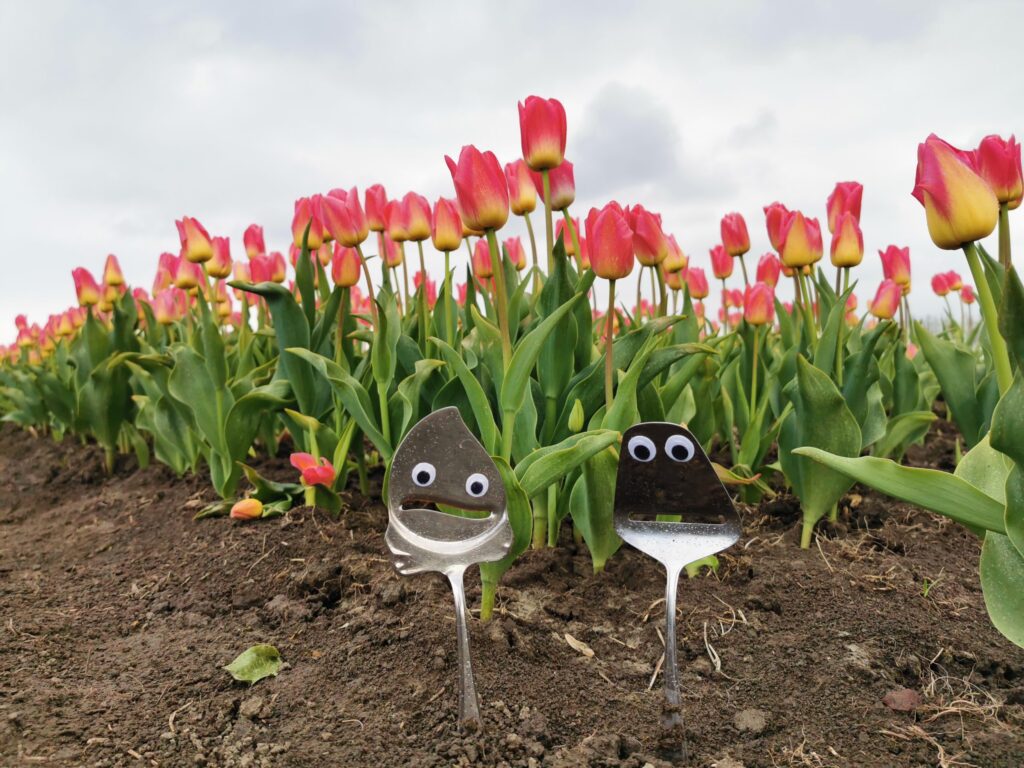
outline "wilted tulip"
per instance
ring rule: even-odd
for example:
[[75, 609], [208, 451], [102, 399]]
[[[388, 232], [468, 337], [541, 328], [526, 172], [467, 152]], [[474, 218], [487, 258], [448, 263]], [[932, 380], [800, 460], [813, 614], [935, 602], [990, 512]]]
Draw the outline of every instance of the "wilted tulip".
[[557, 99], [545, 99], [535, 96], [529, 96], [524, 103], [519, 103], [519, 112], [523, 157], [529, 167], [537, 171], [552, 169], [563, 163], [566, 143], [567, 125], [565, 109]]
[[120, 265], [116, 256], [112, 254], [107, 256], [104, 268], [103, 277], [104, 285], [118, 287], [124, 285], [125, 281]]
[[349, 190], [334, 189], [321, 199], [321, 210], [324, 224], [335, 240], [348, 247], [356, 247], [368, 238], [369, 226], [361, 204], [357, 188], [353, 187]]
[[764, 283], [774, 288], [777, 286], [782, 265], [777, 256], [772, 253], [765, 253], [759, 260], [756, 272], [756, 281]]
[[959, 249], [965, 244], [984, 238], [995, 229], [999, 213], [999, 203], [989, 183], [979, 175], [973, 154], [959, 150], [932, 134], [918, 147], [918, 163], [913, 195], [925, 209], [929, 233], [936, 246], [949, 250]]
[[216, 237], [212, 238], [212, 246], [213, 256], [205, 265], [206, 273], [211, 277], [218, 279], [224, 279], [231, 275], [232, 267], [229, 238], [225, 237]]
[[507, 221], [509, 213], [509, 192], [506, 177], [493, 152], [481, 152], [474, 145], [463, 146], [457, 164], [450, 156], [445, 158], [452, 175], [461, 214], [464, 224], [476, 230], [500, 229]]
[[308, 453], [297, 452], [290, 455], [290, 464], [300, 471], [303, 485], [308, 486], [322, 485], [328, 487], [332, 485], [336, 475], [334, 467], [328, 459], [324, 457], [318, 459]]
[[777, 253], [781, 253], [783, 242], [783, 229], [785, 224], [789, 217], [790, 212], [786, 206], [778, 202], [774, 202], [764, 208], [766, 220], [766, 227], [770, 242], [773, 248]]
[[535, 210], [537, 202], [537, 189], [528, 167], [524, 160], [517, 160], [505, 165], [505, 171], [509, 192], [510, 207], [513, 214], [523, 215]]
[[319, 196], [315, 201], [310, 198], [304, 197], [296, 200], [292, 225], [293, 242], [296, 248], [302, 248], [304, 234], [308, 225], [309, 230], [307, 240], [308, 247], [310, 251], [317, 249], [323, 241], [322, 235], [324, 230], [321, 214], [321, 204]]
[[691, 298], [697, 300], [701, 300], [705, 298], [709, 295], [709, 284], [705, 273], [703, 269], [698, 267], [689, 267], [686, 273], [686, 282]]
[[205, 228], [194, 218], [184, 216], [181, 220], [176, 221], [181, 247], [181, 256], [191, 262], [196, 263], [202, 263], [209, 260], [213, 256], [211, 239]]
[[733, 212], [725, 215], [721, 220], [720, 229], [723, 246], [730, 256], [741, 256], [750, 250], [750, 240], [745, 221], [740, 213]]
[[894, 245], [890, 245], [883, 251], [879, 251], [882, 264], [884, 277], [893, 281], [900, 285], [909, 287], [911, 278], [910, 256], [909, 247], [900, 248]]
[[743, 299], [744, 317], [749, 324], [757, 326], [772, 323], [774, 319], [774, 292], [772, 287], [764, 283], [759, 282], [747, 287]]
[[101, 291], [95, 279], [87, 269], [79, 267], [73, 270], [72, 274], [79, 305], [83, 307], [93, 306], [99, 303], [101, 298]]
[[246, 252], [247, 258], [252, 259], [259, 255], [263, 255], [266, 251], [265, 246], [263, 228], [256, 224], [250, 224], [243, 233], [243, 242]]
[[850, 214], [858, 225], [861, 214], [863, 187], [859, 182], [850, 181], [848, 182], [838, 182], [827, 200], [828, 226], [830, 233], [835, 233], [841, 216], [845, 213]]
[[339, 242], [335, 242], [331, 264], [331, 276], [334, 284], [341, 287], [350, 288], [358, 283], [360, 276], [362, 263], [358, 253], [353, 247], [344, 246]]
[[432, 220], [432, 241], [435, 249], [442, 252], [449, 252], [457, 250], [461, 245], [463, 238], [463, 230], [461, 218], [457, 207], [454, 201], [442, 197], [435, 203]]
[[402, 198], [403, 216], [409, 241], [421, 242], [431, 237], [431, 210], [430, 205], [426, 198], [416, 192], [409, 192]]
[[1008, 209], [1012, 210], [1020, 206], [1024, 193], [1024, 179], [1022, 175], [1021, 145], [1017, 143], [1013, 134], [1007, 141], [996, 135], [989, 135], [982, 140], [975, 154], [978, 172], [989, 184], [1000, 203], [1006, 204]]
[[799, 210], [789, 214], [783, 226], [781, 234], [782, 241], [781, 258], [783, 263], [792, 268], [810, 266], [821, 259], [823, 252], [823, 247], [820, 226], [816, 218], [806, 218]]
[[246, 520], [257, 519], [263, 516], [263, 503], [256, 498], [250, 497], [238, 501], [232, 506], [229, 517], [233, 519]]
[[832, 240], [830, 254], [831, 263], [838, 268], [850, 268], [860, 264], [863, 257], [863, 236], [858, 223], [852, 213], [843, 211], [840, 215]]
[[710, 255], [712, 271], [716, 279], [724, 280], [730, 277], [733, 272], [733, 259], [722, 245], [716, 245], [710, 251]]
[[900, 285], [890, 279], [886, 279], [880, 285], [874, 299], [869, 306], [869, 310], [877, 319], [892, 319], [899, 307], [903, 293]]

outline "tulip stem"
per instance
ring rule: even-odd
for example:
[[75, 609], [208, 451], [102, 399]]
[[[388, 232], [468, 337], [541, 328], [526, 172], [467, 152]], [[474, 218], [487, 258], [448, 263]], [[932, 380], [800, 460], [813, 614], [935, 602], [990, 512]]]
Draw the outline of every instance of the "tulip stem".
[[752, 376], [750, 404], [750, 408], [752, 413], [756, 411], [757, 407], [758, 360], [759, 346], [759, 329], [754, 325], [753, 332], [753, 337]]
[[[658, 294], [657, 279], [657, 275], [656, 273], [658, 268], [653, 265], [650, 269], [652, 296], [652, 305], [653, 305]], [[652, 311], [652, 317], [656, 314]], [[660, 301], [658, 305], [660, 308]]]
[[535, 294], [540, 292], [540, 274], [538, 262], [538, 256], [535, 235], [529, 215], [529, 211], [524, 211], [523, 216], [527, 229], [531, 247], [532, 258], [532, 262], [534, 270], [533, 279], [533, 289]]
[[578, 235], [576, 228], [567, 207], [562, 212], [574, 248], [575, 258], [581, 275], [583, 270], [582, 257]]
[[634, 322], [638, 324], [642, 317], [642, 284], [643, 272], [646, 267], [641, 265], [637, 280], [636, 301], [634, 311]]
[[[361, 247], [361, 244], [357, 244], [355, 248], [362, 264], [367, 290], [368, 290], [371, 313], [375, 330], [378, 326], [378, 315], [376, 298], [368, 264]], [[382, 268], [385, 274], [387, 269], [384, 265]], [[386, 263], [382, 256], [382, 264]]]
[[418, 336], [422, 353], [427, 356], [428, 319], [427, 306], [427, 278], [422, 241], [417, 241], [421, 279], [419, 289], [417, 290], [418, 330]]
[[811, 350], [815, 351], [817, 342], [817, 336], [815, 324], [813, 317], [813, 304], [810, 297], [810, 291], [806, 283], [806, 277], [802, 272], [802, 268], [797, 268], [797, 278], [798, 284], [801, 294], [805, 324], [808, 335], [808, 342]]
[[486, 235], [491, 257], [497, 313], [502, 340], [503, 364], [507, 368], [510, 362], [512, 350], [511, 345], [504, 268], [504, 261], [493, 229], [487, 229]]
[[1011, 247], [1008, 214], [1008, 203], [1002, 201], [999, 208], [999, 231], [998, 235], [999, 249], [999, 260], [1004, 269], [1009, 269], [1012, 263], [1011, 254]]
[[409, 296], [409, 284], [407, 264], [404, 242], [400, 244], [400, 248], [402, 255], [402, 264], [404, 292], [404, 305], [403, 310], [408, 313], [410, 305]]
[[612, 407], [613, 399], [614, 374], [613, 355], [613, 323], [615, 303], [615, 279], [609, 279], [609, 298], [608, 311], [606, 317], [605, 352], [605, 392], [606, 416]]
[[749, 286], [748, 274], [746, 268], [744, 259], [743, 254], [739, 254], [738, 259], [741, 265], [741, 269], [743, 274], [745, 287]]
[[446, 320], [447, 342], [454, 347], [456, 331], [455, 333], [454, 313], [450, 264], [450, 251], [444, 251], [445, 269], [445, 312]]
[[978, 299], [986, 331], [989, 337], [991, 353], [1001, 396], [1011, 387], [1013, 377], [1006, 345], [998, 327], [998, 317], [993, 297], [974, 242], [966, 243], [963, 247], [978, 293]]
[[542, 190], [545, 208], [545, 217], [548, 275], [553, 272], [553, 246], [554, 244], [553, 231], [552, 211], [550, 201], [550, 185], [549, 170], [545, 169], [541, 171], [542, 179]]

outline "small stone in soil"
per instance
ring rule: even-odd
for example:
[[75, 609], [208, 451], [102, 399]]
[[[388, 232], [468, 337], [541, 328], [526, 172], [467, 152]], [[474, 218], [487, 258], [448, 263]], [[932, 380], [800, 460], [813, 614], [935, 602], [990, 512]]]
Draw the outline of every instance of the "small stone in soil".
[[911, 712], [917, 709], [920, 705], [922, 700], [920, 694], [916, 691], [906, 688], [901, 688], [889, 692], [883, 697], [882, 702], [885, 706], [894, 711], [899, 712]]
[[755, 735], [762, 733], [765, 729], [767, 725], [767, 713], [760, 709], [752, 708], [740, 711], [734, 717], [734, 725], [740, 732], [748, 732]]
[[258, 717], [259, 713], [263, 706], [264, 701], [262, 697], [257, 695], [244, 700], [239, 707], [239, 715], [251, 719]]

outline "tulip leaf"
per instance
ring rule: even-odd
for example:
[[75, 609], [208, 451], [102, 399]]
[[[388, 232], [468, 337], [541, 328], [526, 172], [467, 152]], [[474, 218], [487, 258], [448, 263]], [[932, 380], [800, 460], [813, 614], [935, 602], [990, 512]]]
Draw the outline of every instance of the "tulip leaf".
[[1003, 283], [1003, 296], [999, 314], [999, 329], [1007, 343], [1008, 350], [1015, 360], [1019, 369], [1024, 370], [1024, 287], [1016, 268], [1012, 266], [1006, 273]]
[[952, 416], [968, 445], [973, 445], [981, 438], [984, 420], [977, 396], [976, 377], [976, 361], [974, 355], [950, 342], [933, 335], [917, 322], [917, 337], [923, 354], [939, 381], [944, 398]]
[[583, 463], [583, 472], [573, 487], [570, 498], [570, 512], [574, 524], [581, 534], [589, 549], [595, 574], [603, 570], [607, 561], [621, 546], [622, 542], [614, 528], [614, 504], [618, 459], [618, 453], [613, 447], [607, 447]]
[[523, 490], [514, 472], [505, 460], [499, 456], [491, 456], [504, 483], [509, 521], [513, 531], [513, 543], [507, 555], [499, 561], [480, 563], [481, 580], [485, 583], [496, 584], [516, 559], [529, 547], [532, 535], [532, 515], [528, 496]]
[[438, 337], [431, 337], [430, 341], [437, 347], [448, 366], [453, 370], [458, 381], [462, 386], [474, 415], [482, 445], [492, 455], [497, 454], [499, 445], [498, 431], [491, 405], [480, 383], [470, 370], [460, 355], [449, 345]]
[[236, 681], [245, 682], [252, 684], [268, 676], [275, 676], [279, 673], [282, 662], [281, 655], [275, 647], [267, 644], [257, 644], [244, 651], [228, 665], [223, 667]]
[[932, 411], [911, 411], [891, 418], [886, 425], [885, 434], [875, 443], [871, 451], [875, 457], [900, 459], [908, 446], [920, 440], [927, 432], [931, 425], [937, 418]]
[[522, 487], [529, 497], [535, 496], [593, 456], [606, 448], [616, 444], [620, 438], [620, 432], [602, 429], [585, 432], [572, 436], [555, 445], [538, 449], [517, 465], [516, 474]]
[[1008, 537], [988, 531], [985, 536], [980, 563], [980, 577], [987, 611], [993, 624], [1001, 633], [1018, 646], [1024, 647], [1024, 555], [1013, 545]]

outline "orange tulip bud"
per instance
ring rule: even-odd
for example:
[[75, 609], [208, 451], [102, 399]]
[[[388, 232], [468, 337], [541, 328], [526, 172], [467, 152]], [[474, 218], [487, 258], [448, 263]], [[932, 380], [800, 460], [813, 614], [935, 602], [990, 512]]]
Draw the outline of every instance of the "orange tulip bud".
[[234, 519], [243, 520], [259, 519], [263, 515], [263, 504], [256, 498], [251, 497], [240, 500], [233, 505], [230, 512], [230, 517]]

